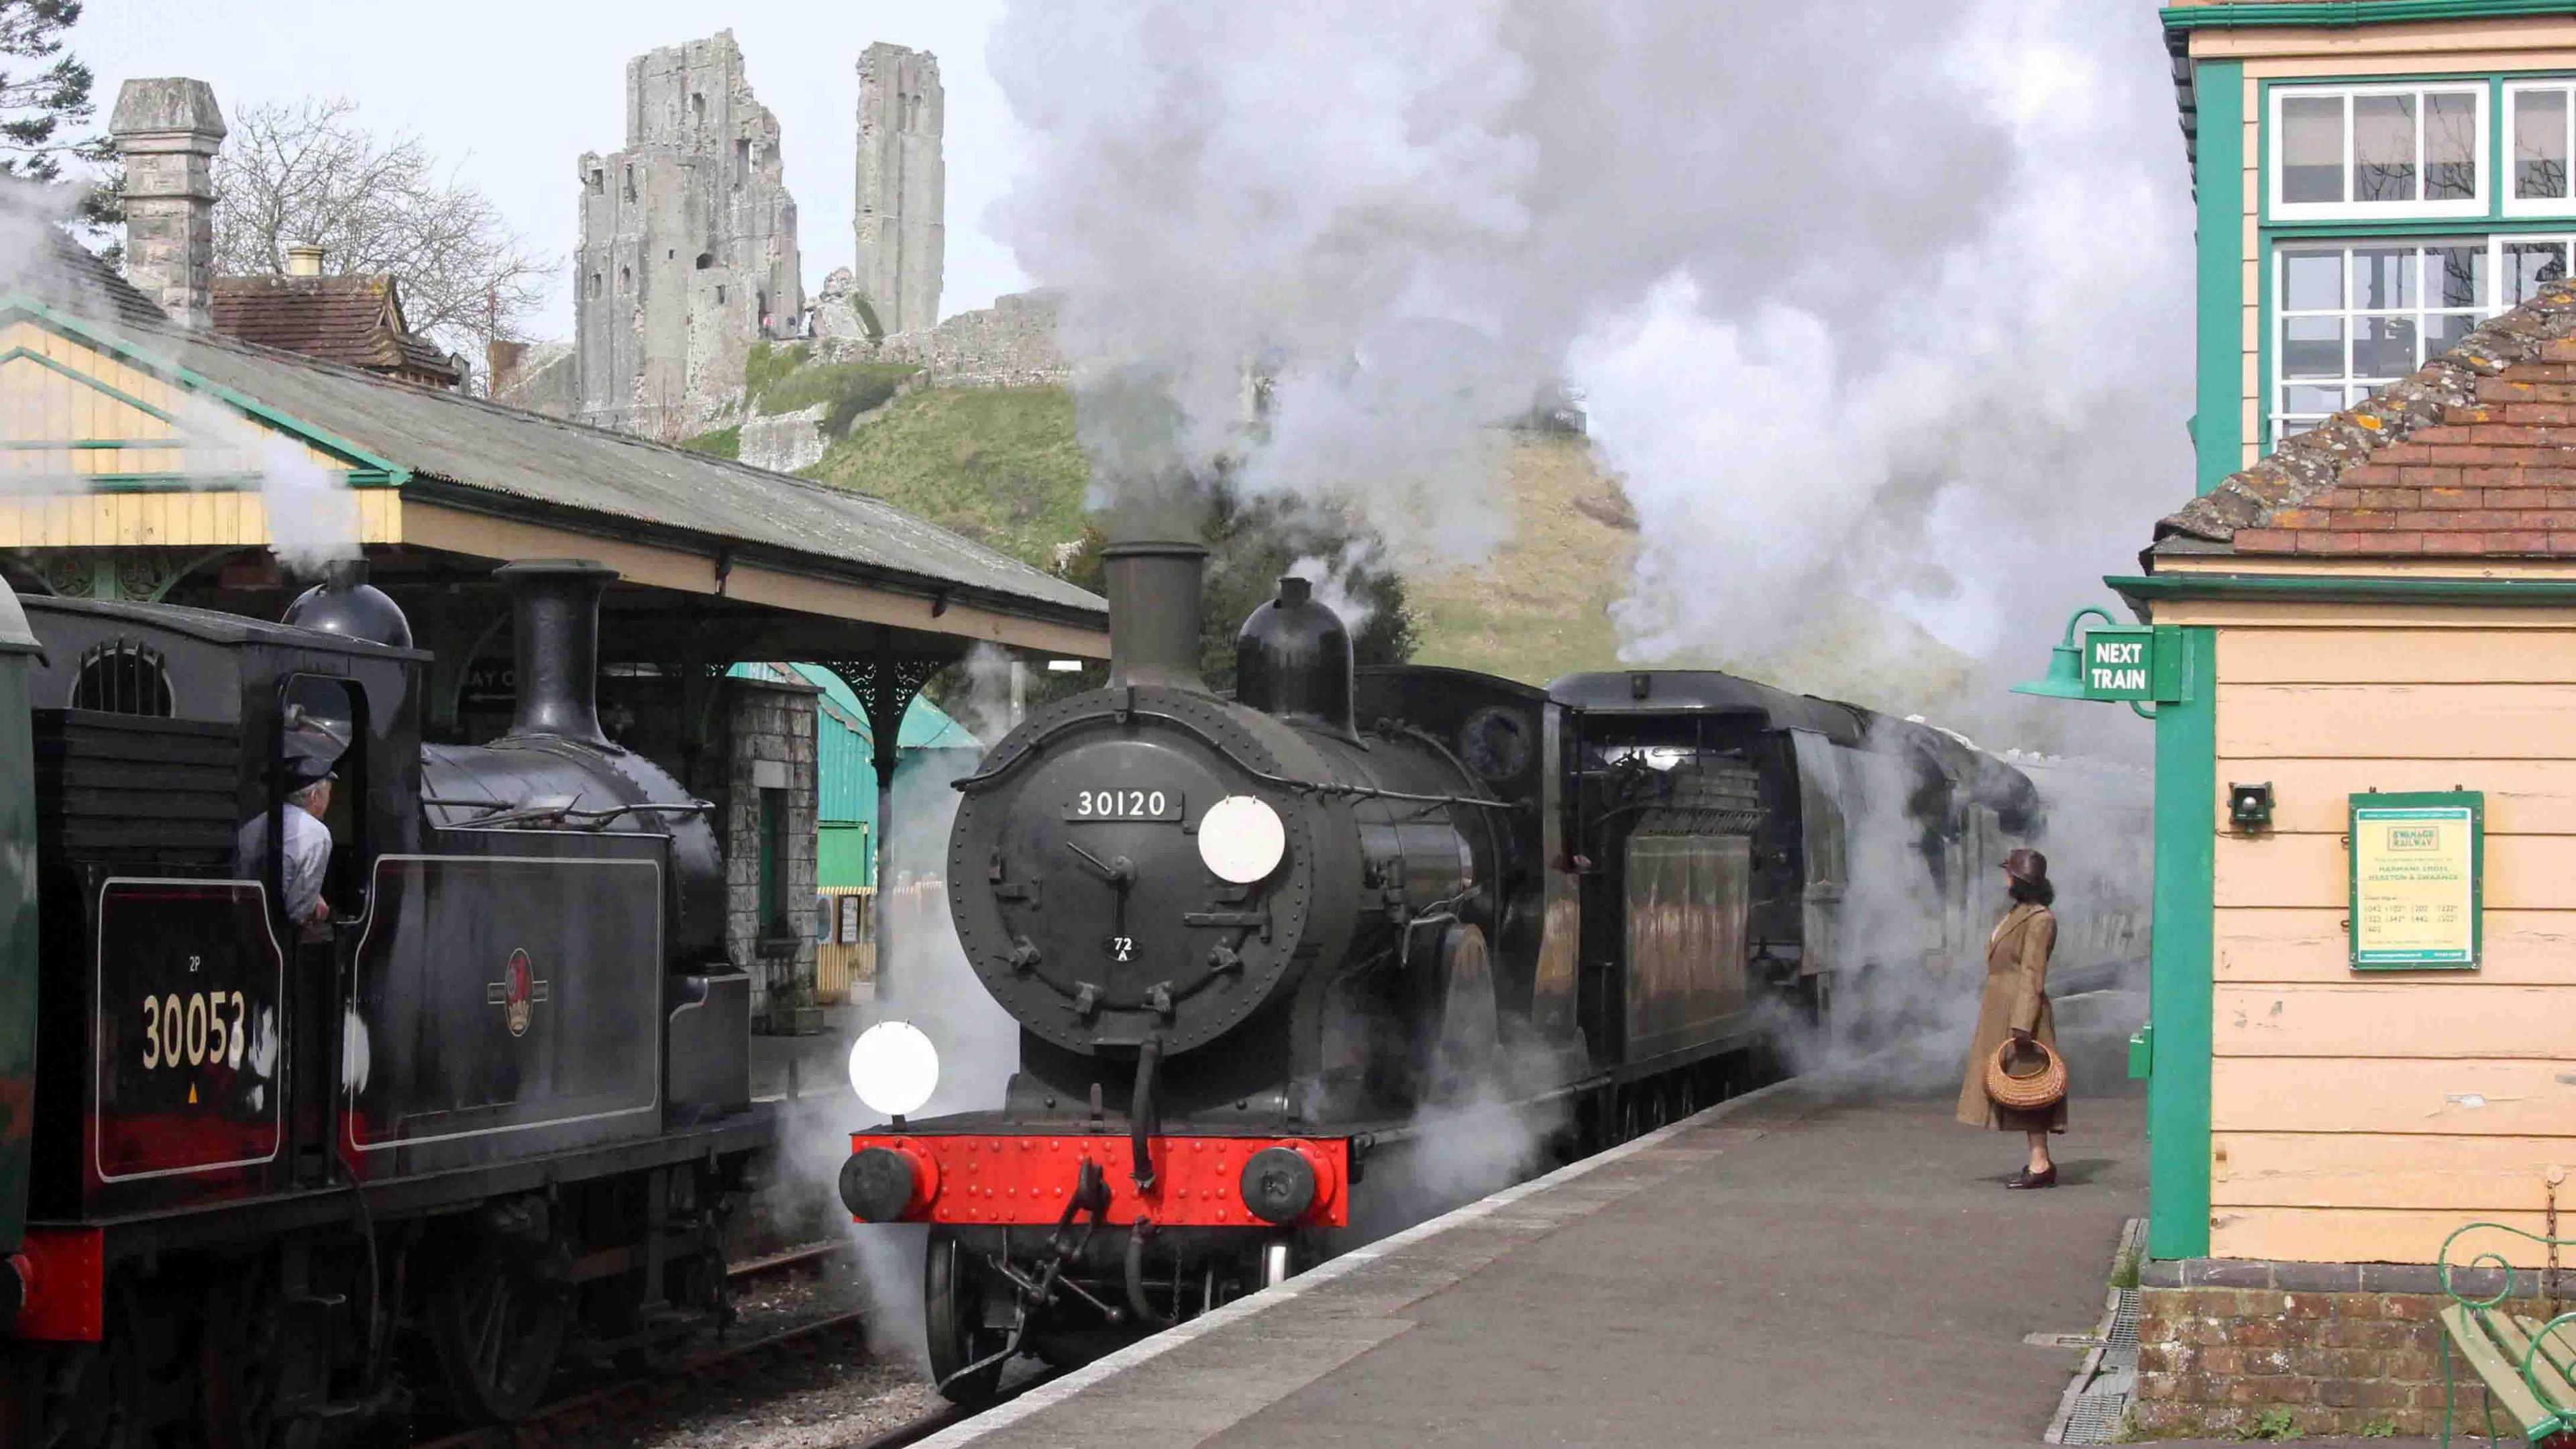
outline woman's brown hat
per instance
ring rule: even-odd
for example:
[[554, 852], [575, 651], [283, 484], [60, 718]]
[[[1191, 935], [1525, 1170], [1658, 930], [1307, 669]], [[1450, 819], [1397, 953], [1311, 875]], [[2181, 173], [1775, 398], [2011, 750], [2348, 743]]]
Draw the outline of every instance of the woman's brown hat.
[[2041, 852], [2026, 847], [2013, 849], [2004, 860], [2002, 867], [2007, 874], [2017, 880], [2032, 884], [2044, 884], [2047, 878], [2047, 859]]

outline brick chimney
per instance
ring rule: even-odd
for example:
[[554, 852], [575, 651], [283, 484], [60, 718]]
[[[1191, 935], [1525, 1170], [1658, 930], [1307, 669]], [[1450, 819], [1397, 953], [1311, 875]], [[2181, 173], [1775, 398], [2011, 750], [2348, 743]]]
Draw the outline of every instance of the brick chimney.
[[212, 162], [227, 131], [212, 91], [204, 81], [182, 78], [129, 79], [121, 89], [110, 120], [110, 138], [126, 170], [127, 272], [130, 282], [178, 324], [196, 331], [209, 326], [214, 260]]

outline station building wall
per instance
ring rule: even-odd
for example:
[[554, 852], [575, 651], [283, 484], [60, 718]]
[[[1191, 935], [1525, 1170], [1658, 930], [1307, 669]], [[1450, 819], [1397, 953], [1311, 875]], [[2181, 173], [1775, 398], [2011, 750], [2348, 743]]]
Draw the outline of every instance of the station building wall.
[[[2214, 625], [2216, 833], [2211, 881], [2208, 1256], [2292, 1261], [2430, 1263], [2449, 1232], [2475, 1218], [2543, 1231], [2552, 1183], [2576, 1172], [2576, 613], [2576, 609], [2242, 604], [2160, 608], [2160, 621]], [[2349, 963], [2348, 797], [2356, 792], [2482, 790], [2486, 800], [2484, 959], [2476, 971], [2358, 972]], [[2276, 802], [2272, 829], [2245, 833], [2226, 826], [2226, 787], [2235, 782], [2270, 782]], [[2560, 1183], [2557, 1197], [2576, 1229], [2576, 1183]]]

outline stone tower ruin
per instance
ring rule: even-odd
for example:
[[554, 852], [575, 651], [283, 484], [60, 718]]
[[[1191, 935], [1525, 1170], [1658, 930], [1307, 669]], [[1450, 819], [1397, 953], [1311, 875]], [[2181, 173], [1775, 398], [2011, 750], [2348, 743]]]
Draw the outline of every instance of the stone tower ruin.
[[858, 155], [856, 177], [856, 291], [873, 315], [879, 336], [933, 327], [938, 321], [944, 265], [944, 94], [935, 55], [879, 41], [859, 58]]
[[725, 30], [708, 39], [651, 51], [627, 64], [625, 149], [606, 156], [586, 152], [579, 160], [580, 222], [576, 274], [576, 417], [582, 421], [672, 442], [713, 426], [739, 403], [750, 346], [759, 338], [793, 336], [803, 310], [795, 203], [784, 187], [778, 122], [752, 95], [734, 37]]

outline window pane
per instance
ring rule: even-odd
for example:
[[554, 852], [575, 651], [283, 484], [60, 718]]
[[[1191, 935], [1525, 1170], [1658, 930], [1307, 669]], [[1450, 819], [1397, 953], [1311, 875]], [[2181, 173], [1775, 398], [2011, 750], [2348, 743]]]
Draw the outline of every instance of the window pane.
[[2455, 348], [2477, 324], [2480, 319], [2477, 315], [2465, 313], [2429, 314], [2425, 319], [2427, 357]]
[[2352, 199], [2357, 202], [2391, 202], [2416, 200], [2415, 99], [2410, 95], [2354, 96], [2353, 101], [2354, 149]]
[[2519, 199], [2555, 199], [2568, 197], [2568, 92], [2561, 90], [2525, 90], [2515, 94], [2513, 108], [2514, 196]]
[[2293, 251], [2284, 253], [2282, 307], [2296, 311], [2340, 311], [2344, 305], [2343, 260], [2341, 250], [2331, 251]]
[[2357, 310], [2412, 309], [2418, 305], [2417, 272], [2419, 250], [2413, 246], [2356, 248], [2352, 249], [2353, 282], [2352, 306]]
[[2541, 285], [2563, 279], [2566, 275], [2566, 245], [2562, 242], [2514, 242], [2503, 247], [2505, 294], [2501, 300], [2506, 307], [2518, 305], [2534, 294]]
[[2476, 196], [2476, 125], [2477, 99], [2474, 93], [2462, 91], [2438, 91], [2426, 93], [2423, 133], [2425, 156], [2424, 199], [2428, 201], [2467, 200]]
[[2345, 376], [2342, 319], [2335, 317], [2291, 317], [2283, 319], [2283, 337], [2280, 370], [2283, 378], [2339, 378]]
[[2282, 198], [2287, 203], [2339, 202], [2343, 200], [2343, 99], [2338, 96], [2284, 97], [2281, 108], [2282, 132], [2279, 149], [2282, 168]]
[[2430, 305], [2446, 307], [2484, 307], [2488, 305], [2488, 251], [2483, 245], [2441, 246], [2426, 249], [2425, 276]]
[[2343, 406], [2343, 389], [2336, 387], [2293, 386], [2284, 389], [2284, 414], [2321, 415], [2341, 410]]
[[2353, 376], [2386, 379], [2412, 372], [2419, 364], [2417, 352], [2418, 326], [2413, 317], [2359, 317], [2354, 321]]

